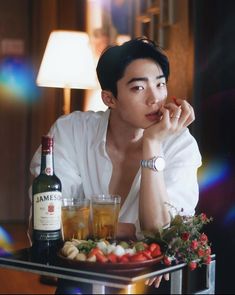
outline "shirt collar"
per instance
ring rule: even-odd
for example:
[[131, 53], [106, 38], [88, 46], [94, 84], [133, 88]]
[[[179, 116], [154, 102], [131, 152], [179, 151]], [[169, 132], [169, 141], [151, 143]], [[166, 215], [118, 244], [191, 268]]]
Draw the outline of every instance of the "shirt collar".
[[106, 140], [107, 131], [109, 119], [110, 113], [110, 109], [108, 109], [104, 112], [103, 113], [99, 122], [98, 131], [96, 135], [95, 137], [94, 135], [94, 147], [98, 147], [101, 143], [104, 147], [105, 146]]

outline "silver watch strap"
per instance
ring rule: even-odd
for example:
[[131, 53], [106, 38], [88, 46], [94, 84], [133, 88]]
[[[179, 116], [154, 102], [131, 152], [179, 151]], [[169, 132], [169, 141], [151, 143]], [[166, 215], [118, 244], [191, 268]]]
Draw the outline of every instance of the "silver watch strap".
[[155, 167], [154, 163], [157, 158], [155, 155], [152, 159], [148, 160], [141, 160], [141, 165], [142, 167], [151, 169], [155, 171], [156, 171], [156, 167]]

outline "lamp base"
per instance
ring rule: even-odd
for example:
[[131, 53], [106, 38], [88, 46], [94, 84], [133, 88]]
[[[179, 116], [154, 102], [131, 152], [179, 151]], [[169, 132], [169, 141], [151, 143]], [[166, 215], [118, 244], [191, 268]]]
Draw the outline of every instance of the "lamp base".
[[63, 112], [65, 115], [70, 113], [71, 103], [71, 89], [69, 88], [64, 88], [64, 95], [63, 108]]

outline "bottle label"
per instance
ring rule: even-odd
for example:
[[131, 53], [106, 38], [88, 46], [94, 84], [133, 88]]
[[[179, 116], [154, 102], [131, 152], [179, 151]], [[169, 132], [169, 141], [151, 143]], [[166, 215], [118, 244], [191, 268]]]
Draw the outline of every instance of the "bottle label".
[[52, 154], [47, 154], [46, 157], [46, 165], [44, 173], [47, 175], [53, 175], [53, 158]]
[[50, 192], [45, 192], [36, 194], [33, 196], [33, 200], [34, 204], [33, 209], [34, 218], [33, 225], [35, 230], [44, 230], [42, 231], [51, 230], [60, 230], [61, 226], [61, 210], [62, 196], [61, 192], [57, 191], [48, 191]]
[[61, 239], [61, 232], [59, 231], [52, 232], [38, 231], [34, 231], [34, 240], [41, 241], [51, 241], [55, 240], [56, 241], [60, 239]]

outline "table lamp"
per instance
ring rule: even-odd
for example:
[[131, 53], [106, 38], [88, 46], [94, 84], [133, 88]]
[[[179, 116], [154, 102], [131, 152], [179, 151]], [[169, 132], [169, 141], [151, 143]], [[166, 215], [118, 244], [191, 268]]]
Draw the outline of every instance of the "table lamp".
[[84, 32], [59, 30], [51, 32], [39, 70], [36, 82], [38, 86], [49, 87], [55, 87], [64, 88], [64, 93], [63, 110], [64, 114], [68, 114], [70, 112], [71, 88], [80, 89], [92, 89], [96, 87], [97, 83], [94, 58], [92, 52], [89, 39], [88, 34]]

